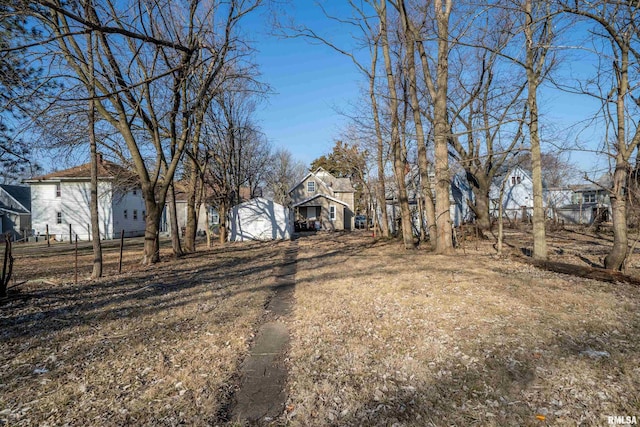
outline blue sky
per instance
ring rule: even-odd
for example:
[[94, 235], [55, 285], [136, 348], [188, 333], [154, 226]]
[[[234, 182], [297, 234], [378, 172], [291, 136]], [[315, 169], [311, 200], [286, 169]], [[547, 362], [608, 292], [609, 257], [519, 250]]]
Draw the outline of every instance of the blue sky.
[[[286, 148], [299, 160], [308, 165], [316, 158], [331, 151], [335, 140], [339, 139], [349, 120], [340, 113], [350, 113], [361, 96], [361, 87], [367, 83], [350, 59], [321, 44], [313, 43], [303, 38], [283, 38], [274, 36], [271, 24], [273, 10], [267, 10], [249, 17], [242, 27], [256, 51], [254, 59], [261, 73], [260, 80], [270, 85], [272, 92], [263, 103], [258, 106], [257, 120], [266, 136], [275, 149]], [[543, 113], [543, 127], [550, 129], [546, 136], [572, 142], [577, 138], [584, 141], [586, 145], [595, 146], [599, 138], [596, 132], [585, 132], [569, 126], [592, 115], [595, 107], [583, 96], [571, 96], [547, 86], [542, 90], [540, 106]], [[298, 24], [304, 24], [348, 50], [353, 46], [354, 40], [346, 31], [344, 26], [325, 18], [312, 0], [283, 0], [277, 7], [283, 9], [276, 15], [285, 21], [290, 17]], [[592, 153], [573, 151], [566, 155], [583, 170], [598, 169], [603, 172], [608, 165], [601, 160], [596, 163], [596, 156]], [[323, 3], [332, 11], [343, 16], [350, 14], [348, 2], [329, 0]], [[589, 64], [582, 61], [571, 62], [579, 72], [585, 72]]]
[[[252, 26], [251, 31], [257, 51], [255, 59], [262, 73], [261, 80], [269, 84], [274, 92], [258, 111], [258, 119], [263, 130], [275, 148], [287, 148], [295, 157], [308, 165], [314, 159], [330, 151], [335, 140], [339, 138], [348, 121], [339, 111], [350, 112], [353, 104], [357, 103], [361, 93], [360, 89], [366, 82], [351, 60], [328, 47], [302, 38], [286, 39], [274, 37], [267, 18], [264, 14], [258, 25]], [[586, 145], [593, 146], [599, 137], [591, 131], [586, 132], [572, 125], [592, 115], [597, 107], [593, 102], [583, 96], [569, 95], [547, 85], [541, 88], [540, 103], [543, 125], [548, 129], [546, 137], [550, 140], [561, 140], [567, 144], [575, 143], [576, 138]], [[326, 19], [314, 2], [307, 0], [293, 0], [286, 6], [286, 12], [298, 24], [305, 24], [330, 39], [342, 48], [349, 50], [353, 43], [351, 36], [345, 32], [345, 27]], [[583, 170], [597, 169], [601, 171], [607, 168], [603, 159], [597, 159], [594, 153], [575, 151], [567, 151], [564, 156]], [[330, 12], [349, 14], [349, 5], [345, 2], [325, 2], [326, 7], [333, 8]], [[570, 65], [582, 72], [590, 65], [579, 60]], [[542, 151], [554, 150], [551, 144]]]
[[[350, 59], [321, 44], [312, 44], [308, 39], [275, 37], [269, 21], [270, 16], [264, 14], [261, 18], [258, 26], [252, 28], [256, 53], [255, 59], [262, 73], [261, 80], [270, 85], [273, 92], [258, 110], [258, 120], [265, 134], [275, 148], [286, 148], [299, 160], [308, 165], [316, 158], [331, 151], [347, 121], [340, 111], [349, 111], [349, 105], [357, 101], [362, 78]], [[310, 0], [292, 1], [286, 8], [286, 14], [298, 24], [304, 24], [316, 30], [342, 46], [348, 46], [352, 41], [343, 29], [323, 17], [320, 11]], [[346, 2], [340, 8], [348, 8]], [[286, 22], [287, 17], [280, 16]]]

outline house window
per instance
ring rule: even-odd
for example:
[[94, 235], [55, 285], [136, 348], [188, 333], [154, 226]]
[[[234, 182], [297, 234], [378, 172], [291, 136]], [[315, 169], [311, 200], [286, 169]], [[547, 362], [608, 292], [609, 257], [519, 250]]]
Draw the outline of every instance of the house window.
[[61, 197], [61, 188], [60, 183], [56, 183], [56, 197]]
[[336, 207], [334, 206], [330, 206], [330, 218], [331, 220], [335, 220], [336, 218]]
[[519, 175], [517, 178], [517, 184], [520, 184], [521, 182], [521, 178]]
[[135, 188], [133, 191], [133, 195], [137, 195], [137, 191]]
[[594, 193], [586, 193], [583, 195], [584, 201], [584, 203], [595, 203], [596, 201], [596, 194]]
[[511, 184], [514, 185], [516, 184], [516, 177], [514, 176], [512, 177], [511, 178]]
[[137, 210], [133, 210], [133, 220], [137, 220], [138, 218], [138, 212]]
[[62, 212], [57, 212], [56, 215], [56, 223], [58, 224], [62, 224]]
[[128, 217], [128, 210], [125, 209], [123, 213], [124, 215], [124, 219], [127, 219]]
[[310, 194], [311, 193], [315, 192], [315, 181], [308, 181], [307, 184], [307, 190]]
[[142, 212], [142, 219], [144, 220], [146, 217], [146, 212], [144, 209]]

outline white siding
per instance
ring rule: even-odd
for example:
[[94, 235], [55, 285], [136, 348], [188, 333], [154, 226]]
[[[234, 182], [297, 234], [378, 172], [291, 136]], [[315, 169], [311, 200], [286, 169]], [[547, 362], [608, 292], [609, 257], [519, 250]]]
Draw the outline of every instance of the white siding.
[[[77, 234], [78, 240], [87, 240], [90, 236], [90, 223], [91, 223], [89, 206], [90, 200], [90, 182], [76, 181], [62, 182], [60, 184], [60, 197], [56, 197], [56, 182], [31, 183], [32, 211], [32, 227], [37, 234], [44, 235], [48, 224], [50, 234], [55, 235], [57, 240], [69, 240], [69, 225], [71, 225], [73, 240]], [[98, 189], [98, 206], [101, 238], [109, 239], [113, 237], [113, 232], [111, 206], [111, 182], [100, 182]], [[58, 212], [62, 217], [62, 224], [57, 224]]]
[[30, 184], [31, 188], [32, 226], [36, 234], [44, 235], [46, 232], [46, 226], [49, 225], [49, 230], [50, 234], [68, 234], [68, 225], [64, 224], [64, 217], [62, 225], [56, 225], [56, 216], [57, 212], [61, 212], [62, 198], [55, 197], [56, 189], [56, 185], [52, 182], [46, 183], [34, 183]]
[[[138, 236], [144, 235], [145, 225], [145, 220], [144, 215], [146, 211], [144, 200], [140, 189], [137, 189], [134, 195], [132, 190], [124, 194], [118, 193], [114, 194], [113, 199], [113, 225], [114, 235], [118, 237], [123, 229], [125, 233], [125, 237]], [[137, 219], [134, 218], [134, 212], [137, 212]], [[127, 219], [124, 215], [125, 210], [127, 211]]]
[[229, 237], [229, 241], [266, 240], [290, 239], [292, 232], [292, 224], [289, 209], [274, 202], [261, 198], [255, 198], [234, 207], [231, 212], [231, 220]]
[[[528, 215], [532, 215], [533, 205], [533, 183], [528, 173], [518, 166], [515, 166], [509, 173], [504, 184], [503, 204], [503, 214], [511, 218], [522, 218], [524, 212]], [[493, 216], [498, 216], [498, 206], [497, 202], [500, 196], [500, 184], [491, 185], [490, 198], [492, 203], [491, 212]]]

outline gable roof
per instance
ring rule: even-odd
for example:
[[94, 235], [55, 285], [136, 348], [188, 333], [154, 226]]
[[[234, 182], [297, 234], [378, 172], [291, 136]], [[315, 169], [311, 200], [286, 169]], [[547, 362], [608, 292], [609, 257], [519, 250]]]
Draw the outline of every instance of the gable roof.
[[356, 191], [351, 182], [350, 178], [337, 178], [323, 168], [319, 166], [315, 171], [311, 172], [306, 175], [289, 190], [289, 194], [297, 187], [312, 176], [318, 181], [330, 190], [334, 192], [351, 192], [355, 193]]
[[[46, 181], [58, 182], [59, 181], [77, 181], [90, 180], [91, 174], [91, 162], [74, 167], [25, 180], [24, 183], [34, 183]], [[138, 180], [135, 173], [124, 167], [112, 162], [101, 159], [98, 163], [98, 180], [113, 180], [125, 185], [133, 186]]]
[[[65, 179], [76, 179], [85, 178], [90, 179], [91, 173], [91, 163], [87, 163], [82, 165], [59, 171], [54, 172], [27, 180], [24, 182], [33, 181], [56, 180]], [[102, 160], [104, 161], [98, 163], [98, 177], [104, 179], [111, 179], [124, 173], [131, 173], [121, 166], [111, 162]]]
[[343, 201], [340, 200], [330, 196], [323, 194], [317, 194], [313, 196], [297, 203], [293, 204], [293, 208], [304, 204], [317, 198], [322, 197], [348, 207], [348, 204]]
[[0, 184], [0, 188], [14, 200], [19, 206], [15, 208], [25, 211], [23, 213], [29, 213], [31, 209], [31, 192], [29, 186], [14, 185]]

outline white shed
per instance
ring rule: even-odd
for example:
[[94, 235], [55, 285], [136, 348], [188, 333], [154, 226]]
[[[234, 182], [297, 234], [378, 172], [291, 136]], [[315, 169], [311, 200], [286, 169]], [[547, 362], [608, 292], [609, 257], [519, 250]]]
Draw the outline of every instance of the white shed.
[[289, 209], [279, 204], [264, 198], [255, 198], [238, 205], [232, 208], [230, 216], [230, 227], [229, 240], [234, 241], [257, 240], [267, 240], [290, 239], [293, 231], [293, 225]]

